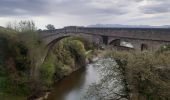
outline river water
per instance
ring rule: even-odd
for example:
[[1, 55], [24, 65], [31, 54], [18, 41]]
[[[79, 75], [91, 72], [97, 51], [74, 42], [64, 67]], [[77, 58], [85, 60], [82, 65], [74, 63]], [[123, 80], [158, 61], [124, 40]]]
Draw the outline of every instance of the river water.
[[82, 68], [77, 71], [73, 73], [69, 76], [65, 78], [59, 82], [55, 84], [55, 88], [53, 90], [50, 94], [48, 98], [48, 100], [102, 100], [117, 99], [121, 98], [122, 94], [124, 96], [126, 95], [123, 81], [122, 80], [123, 77], [120, 70], [119, 71], [119, 67], [113, 59], [109, 58], [105, 59], [99, 59], [93, 63], [92, 64], [88, 64], [85, 68]]

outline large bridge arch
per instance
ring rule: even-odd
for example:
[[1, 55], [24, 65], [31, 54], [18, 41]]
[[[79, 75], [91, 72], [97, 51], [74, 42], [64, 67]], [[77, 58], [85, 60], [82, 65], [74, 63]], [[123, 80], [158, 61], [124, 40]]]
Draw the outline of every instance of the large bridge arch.
[[82, 39], [91, 43], [93, 43], [97, 45], [98, 45], [102, 44], [101, 40], [102, 42], [102, 36], [98, 35], [89, 34], [83, 33], [78, 33], [74, 32], [66, 33], [60, 32], [62, 33], [57, 33], [49, 34], [51, 33], [47, 34], [46, 32], [45, 36], [42, 36], [42, 40], [45, 46], [46, 54], [44, 55], [47, 55], [50, 51], [51, 49], [52, 51], [53, 46], [59, 41], [65, 38], [72, 37], [82, 38]]
[[70, 36], [62, 36], [64, 37], [60, 37], [55, 39], [47, 44], [46, 47], [47, 47], [51, 46], [55, 44], [61, 40], [65, 38], [72, 37]]
[[47, 35], [44, 37], [42, 37], [42, 40], [44, 44], [45, 48], [44, 56], [44, 60], [45, 60], [50, 51], [51, 51], [56, 43], [65, 38], [71, 37], [75, 37], [80, 38], [91, 43], [93, 43], [97, 45], [100, 45], [102, 40], [102, 37], [98, 35], [93, 35], [82, 33], [54, 33], [56, 34], [51, 34]]
[[42, 38], [42, 42], [43, 41], [45, 45], [47, 45], [51, 44], [55, 42], [55, 43], [64, 38], [71, 37], [76, 37], [81, 38], [90, 42], [93, 42], [97, 44], [101, 44], [102, 43], [101, 40], [102, 42], [102, 37], [98, 35], [94, 35], [83, 33], [57, 33], [55, 34], [51, 34], [50, 36], [50, 34]]

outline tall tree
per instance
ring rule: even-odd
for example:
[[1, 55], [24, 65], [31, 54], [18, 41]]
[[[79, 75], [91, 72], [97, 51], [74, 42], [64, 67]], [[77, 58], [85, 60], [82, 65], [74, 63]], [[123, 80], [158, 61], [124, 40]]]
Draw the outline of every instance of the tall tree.
[[50, 24], [46, 25], [46, 28], [49, 30], [55, 30], [55, 29], [54, 25]]

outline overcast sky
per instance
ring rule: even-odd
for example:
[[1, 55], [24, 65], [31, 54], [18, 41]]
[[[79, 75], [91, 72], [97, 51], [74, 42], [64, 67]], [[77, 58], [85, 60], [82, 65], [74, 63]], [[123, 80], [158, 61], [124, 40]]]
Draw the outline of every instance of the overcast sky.
[[62, 26], [75, 25], [84, 26], [94, 24], [115, 24], [136, 25], [152, 25], [156, 26], [161, 25], [170, 25], [170, 0], [0, 0], [0, 26], [6, 26], [6, 23], [10, 21], [27, 20], [34, 20], [39, 29], [40, 28], [45, 28], [45, 25], [49, 24], [53, 24], [57, 28], [64, 27]]

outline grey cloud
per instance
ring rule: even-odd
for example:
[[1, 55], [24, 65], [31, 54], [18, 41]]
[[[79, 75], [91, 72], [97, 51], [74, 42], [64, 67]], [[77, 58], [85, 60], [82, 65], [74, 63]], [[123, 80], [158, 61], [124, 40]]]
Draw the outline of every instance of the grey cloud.
[[98, 8], [94, 6], [92, 6], [89, 4], [95, 0], [1, 0], [0, 3], [0, 16], [21, 16], [26, 15], [32, 16], [43, 15], [47, 15], [51, 13], [56, 13], [60, 14], [60, 13], [77, 15], [81, 16], [88, 15], [119, 15], [127, 13], [126, 9], [123, 8], [125, 7], [122, 7], [126, 5], [120, 6], [115, 6], [114, 3], [112, 8], [107, 7], [103, 8]]
[[109, 14], [117, 15], [126, 13], [128, 12], [124, 11], [120, 6], [120, 8], [116, 7], [115, 8], [113, 4], [113, 8], [99, 8], [95, 6], [90, 5], [92, 0], [74, 0], [74, 3], [73, 0], [69, 0], [71, 1], [65, 1], [55, 4], [56, 6], [56, 8], [55, 8], [58, 14], [59, 13], [63, 13], [79, 15], [107, 15], [105, 14], [111, 15]]
[[46, 10], [46, 1], [44, 0], [1, 0], [0, 3], [0, 16], [14, 16], [18, 15], [16, 16], [29, 15], [38, 15], [49, 11]]
[[[18, 19], [19, 20], [23, 18], [26, 19], [35, 19], [40, 26], [44, 26], [45, 23], [51, 23], [57, 26], [72, 25], [84, 25], [98, 23], [113, 24], [129, 24], [127, 23], [134, 24], [168, 24], [170, 23], [169, 19], [170, 13], [170, 0], [0, 0], [0, 21], [1, 21], [0, 25], [1, 25], [7, 21]], [[149, 3], [145, 2], [147, 1], [151, 3]], [[163, 17], [158, 17], [160, 16], [165, 16]]]
[[142, 12], [142, 13], [149, 14], [153, 14], [166, 13], [170, 12], [170, 1], [168, 0], [162, 1], [164, 0], [160, 1], [155, 1], [155, 5], [153, 2], [153, 4], [144, 6], [139, 8]]
[[133, 19], [133, 16], [138, 18], [141, 16], [145, 16], [145, 14], [150, 14], [161, 13], [170, 12], [170, 0], [147, 0], [153, 2], [153, 4], [150, 4], [139, 6], [144, 0], [0, 0], [0, 17], [12, 16], [29, 16], [27, 17], [34, 16], [46, 16], [51, 17], [51, 16], [56, 18], [60, 15], [64, 15], [67, 19], [70, 16], [76, 16], [76, 18], [80, 18], [86, 20], [96, 20], [94, 21], [99, 22], [102, 20], [110, 22], [110, 20], [112, 20], [116, 19], [116, 22], [123, 20]]

